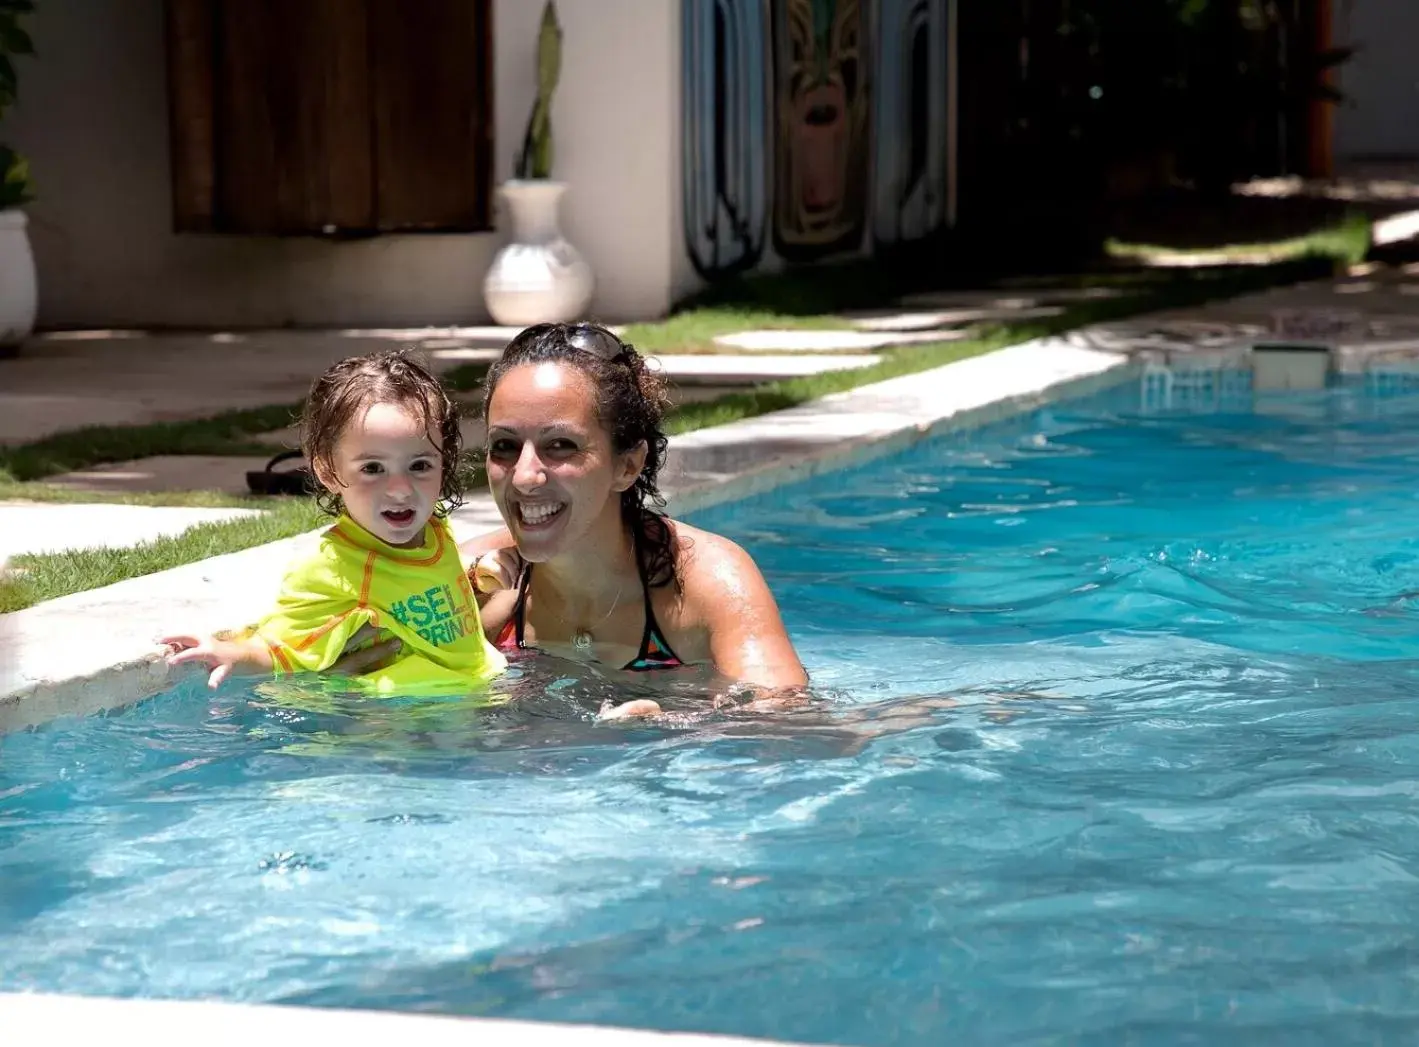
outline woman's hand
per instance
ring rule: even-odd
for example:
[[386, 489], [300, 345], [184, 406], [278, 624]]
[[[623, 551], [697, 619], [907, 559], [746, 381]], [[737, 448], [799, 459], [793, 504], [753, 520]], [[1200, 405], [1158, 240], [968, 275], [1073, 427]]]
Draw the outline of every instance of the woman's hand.
[[802, 708], [813, 703], [813, 694], [805, 687], [764, 688], [749, 684], [740, 684], [714, 696], [711, 708], [733, 712], [777, 712]]
[[649, 699], [637, 699], [613, 706], [609, 701], [603, 705], [598, 715], [598, 719], [604, 721], [628, 719], [661, 715], [662, 709], [658, 703]]
[[396, 636], [379, 641], [379, 630], [371, 624], [365, 624], [355, 631], [345, 646], [342, 654], [330, 668], [330, 672], [346, 675], [357, 675], [385, 665], [399, 654], [403, 644]]

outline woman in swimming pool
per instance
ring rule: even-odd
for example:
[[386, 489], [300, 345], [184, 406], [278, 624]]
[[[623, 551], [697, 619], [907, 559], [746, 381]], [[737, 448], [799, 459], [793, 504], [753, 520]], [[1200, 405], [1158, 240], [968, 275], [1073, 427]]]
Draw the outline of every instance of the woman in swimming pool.
[[[490, 371], [485, 384], [486, 466], [491, 491], [507, 529], [464, 544], [466, 562], [477, 562], [475, 584], [489, 596], [481, 610], [485, 631], [503, 650], [536, 647], [641, 673], [703, 663], [735, 681], [771, 691], [804, 686], [808, 679], [783, 625], [776, 603], [754, 561], [732, 541], [665, 517], [657, 482], [668, 448], [662, 424], [666, 402], [663, 381], [634, 349], [600, 326], [543, 324], [528, 328], [511, 341]], [[615, 710], [623, 715], [652, 712], [654, 703], [630, 703]]]

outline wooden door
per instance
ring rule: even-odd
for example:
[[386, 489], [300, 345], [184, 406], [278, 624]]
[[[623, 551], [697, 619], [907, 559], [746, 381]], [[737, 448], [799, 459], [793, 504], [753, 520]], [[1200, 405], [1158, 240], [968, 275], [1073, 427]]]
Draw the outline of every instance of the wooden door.
[[493, 147], [490, 0], [167, 0], [175, 226], [178, 230], [273, 235], [360, 235], [399, 231], [473, 231], [489, 229]]

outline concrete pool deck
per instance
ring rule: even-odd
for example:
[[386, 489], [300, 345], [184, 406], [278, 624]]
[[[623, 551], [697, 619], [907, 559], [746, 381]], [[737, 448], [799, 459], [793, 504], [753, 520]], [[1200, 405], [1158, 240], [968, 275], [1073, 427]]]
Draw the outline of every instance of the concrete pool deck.
[[[941, 431], [986, 423], [1123, 380], [1131, 370], [1128, 356], [1045, 338], [733, 424], [696, 431], [673, 439], [663, 483], [673, 513], [685, 513], [897, 450]], [[271, 603], [287, 562], [316, 539], [307, 534], [57, 599], [0, 618], [0, 734], [67, 715], [83, 715], [126, 706], [176, 685], [180, 675], [168, 668], [156, 639], [170, 632], [203, 632], [253, 621]], [[473, 497], [451, 519], [460, 540], [502, 525], [489, 495]]]

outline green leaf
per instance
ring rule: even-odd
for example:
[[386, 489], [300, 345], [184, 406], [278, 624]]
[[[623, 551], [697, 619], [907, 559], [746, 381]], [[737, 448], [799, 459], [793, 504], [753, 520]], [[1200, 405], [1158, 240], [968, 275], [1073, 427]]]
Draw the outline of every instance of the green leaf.
[[9, 147], [0, 145], [0, 209], [15, 207], [28, 202], [32, 199], [28, 163], [22, 156]]
[[4, 164], [5, 170], [3, 180], [4, 184], [26, 184], [29, 178], [28, 167], [28, 162], [25, 158], [8, 147], [0, 147], [0, 164]]
[[13, 64], [4, 53], [0, 53], [0, 95], [7, 94], [13, 100], [17, 87], [17, 79]]
[[539, 96], [548, 106], [559, 79], [562, 53], [562, 33], [557, 18], [554, 4], [549, 0], [545, 7], [538, 37], [538, 54], [537, 73]]
[[32, 38], [27, 32], [12, 20], [0, 18], [0, 48], [12, 54], [23, 55], [34, 55], [34, 50]]
[[8, 12], [16, 14], [28, 14], [33, 13], [34, 9], [33, 0], [0, 0], [0, 12]]

